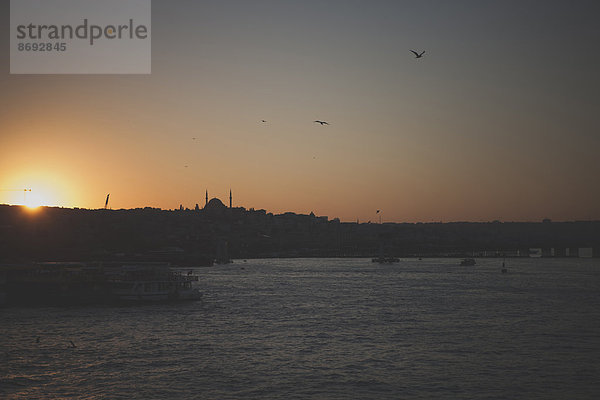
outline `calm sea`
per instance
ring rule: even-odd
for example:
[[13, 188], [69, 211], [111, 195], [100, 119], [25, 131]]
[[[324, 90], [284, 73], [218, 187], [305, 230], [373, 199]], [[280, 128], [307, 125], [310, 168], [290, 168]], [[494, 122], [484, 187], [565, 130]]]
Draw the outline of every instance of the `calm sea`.
[[457, 259], [406, 259], [394, 265], [378, 265], [364, 259], [275, 259], [242, 261], [229, 265], [198, 269], [203, 300], [191, 303], [137, 306], [8, 308], [0, 309], [0, 398], [9, 399], [516, 399], [596, 399], [600, 394], [600, 259], [507, 259], [508, 274], [500, 274], [502, 259], [479, 259], [476, 267], [460, 267]]

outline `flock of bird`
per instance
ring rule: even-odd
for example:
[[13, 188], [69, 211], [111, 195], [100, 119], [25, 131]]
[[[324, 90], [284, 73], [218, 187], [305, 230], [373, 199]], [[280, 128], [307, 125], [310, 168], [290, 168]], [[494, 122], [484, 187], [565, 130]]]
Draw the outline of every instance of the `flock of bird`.
[[[425, 52], [426, 51], [421, 51], [420, 53], [414, 50], [410, 50], [415, 56], [416, 59], [422, 58]], [[330, 123], [326, 121], [322, 120], [314, 120], [313, 123], [316, 123], [321, 125], [322, 126], [326, 125], [330, 125]], [[268, 121], [262, 118], [259, 122], [264, 124], [268, 123]], [[193, 137], [192, 140], [196, 140], [196, 137]], [[189, 167], [185, 164], [185, 168]], [[314, 160], [317, 157], [313, 157]]]
[[[425, 52], [426, 51], [421, 51], [420, 53], [414, 50], [410, 50], [415, 56], [415, 58], [422, 58]], [[315, 120], [312, 122], [320, 124], [321, 126], [326, 125], [331, 125], [326, 121], [319, 120]], [[268, 121], [263, 119], [259, 122], [263, 123], [267, 123]]]

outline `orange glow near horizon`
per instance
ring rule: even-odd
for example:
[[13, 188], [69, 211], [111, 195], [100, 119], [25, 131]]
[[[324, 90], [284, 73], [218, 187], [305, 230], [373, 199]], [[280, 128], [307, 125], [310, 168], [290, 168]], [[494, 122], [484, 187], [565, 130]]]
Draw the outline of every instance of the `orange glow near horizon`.
[[[368, 179], [368, 166], [361, 170], [356, 168], [352, 180], [344, 181], [344, 175], [331, 163], [328, 176], [313, 172], [311, 182], [307, 177], [290, 175], [287, 179], [296, 182], [298, 187], [286, 185], [286, 178], [276, 173], [270, 175], [264, 171], [253, 172], [263, 178], [262, 186], [254, 187], [253, 183], [231, 179], [234, 207], [262, 209], [275, 214], [291, 212], [337, 218], [345, 222], [380, 222], [400, 222], [465, 221], [482, 222], [497, 219], [503, 221], [538, 221], [550, 215], [552, 220], [594, 219], [592, 215], [573, 218], [552, 215], [552, 209], [539, 207], [537, 215], [518, 214], [516, 210], [498, 208], [498, 217], [488, 217], [484, 208], [472, 207], [472, 213], [465, 217], [465, 211], [460, 204], [463, 199], [461, 195], [446, 196], [444, 204], [438, 204], [436, 194], [427, 192], [418, 179], [394, 176], [391, 172], [372, 180]], [[84, 167], [71, 171], [65, 166], [48, 171], [32, 165], [30, 170], [0, 180], [0, 204], [21, 205], [34, 213], [42, 206], [96, 209], [103, 208], [107, 193], [111, 193], [108, 207], [112, 209], [128, 209], [150, 207], [168, 210], [183, 207], [191, 209], [197, 204], [202, 208], [206, 189], [210, 198], [216, 197], [228, 205], [229, 185], [202, 170], [183, 168], [175, 172], [149, 168], [144, 171], [122, 170], [107, 168], [104, 174]], [[385, 187], [386, 182], [393, 182], [395, 178], [404, 181], [404, 186]], [[388, 194], [384, 199], [371, 196], [381, 188]], [[483, 197], [477, 197], [483, 205], [489, 206], [494, 199]], [[435, 188], [441, 193], [452, 193], [452, 189], [439, 185]], [[469, 196], [479, 196], [477, 192], [470, 191]], [[266, 192], [263, 187], [273, 187]], [[302, 190], [308, 186], [311, 190]], [[345, 185], [340, 186], [338, 180]]]
[[31, 213], [35, 213], [40, 210], [42, 206], [32, 206], [26, 205], [24, 206], [27, 211]]

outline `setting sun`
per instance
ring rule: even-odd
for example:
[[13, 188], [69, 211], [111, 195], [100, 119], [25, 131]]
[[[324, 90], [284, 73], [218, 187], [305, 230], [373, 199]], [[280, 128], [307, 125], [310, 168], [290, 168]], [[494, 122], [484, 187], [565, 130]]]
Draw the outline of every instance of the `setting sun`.
[[43, 205], [47, 205], [48, 201], [46, 201], [43, 194], [38, 193], [31, 191], [26, 191], [28, 192], [24, 192], [24, 205], [29, 208], [31, 209], [35, 209]]

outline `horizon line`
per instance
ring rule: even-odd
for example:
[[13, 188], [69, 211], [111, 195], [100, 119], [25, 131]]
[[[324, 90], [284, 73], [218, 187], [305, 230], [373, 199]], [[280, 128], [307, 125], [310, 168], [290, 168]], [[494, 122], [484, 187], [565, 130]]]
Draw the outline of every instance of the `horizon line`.
[[[484, 221], [464, 220], [415, 221], [411, 222], [407, 221], [400, 222], [390, 221], [379, 222], [375, 221], [360, 222], [358, 219], [355, 221], [343, 221], [337, 217], [330, 218], [328, 215], [318, 215], [311, 213], [316, 218], [327, 218], [327, 222], [335, 222], [336, 220], [340, 223], [363, 225], [419, 224], [455, 224], [462, 223], [485, 224], [512, 223], [567, 223], [600, 222], [600, 219], [575, 219], [555, 220], [548, 218], [544, 218], [541, 220], [524, 220], [520, 221], [510, 220], [501, 220], [497, 219]], [[0, 203], [0, 207], [16, 207], [23, 208], [31, 212], [44, 208], [49, 209], [81, 210], [88, 211], [131, 211], [149, 209], [157, 211], [180, 212], [195, 212], [204, 211], [204, 207], [198, 209], [192, 208], [184, 208], [183, 210], [179, 208], [165, 208], [147, 206], [143, 207], [127, 208], [117, 208], [119, 209], [106, 208], [67, 207], [55, 205], [43, 205], [32, 207], [22, 204], [14, 204]], [[224, 209], [242, 209], [247, 212], [255, 212], [264, 211], [266, 215], [280, 216], [291, 214], [298, 216], [310, 216], [310, 214], [306, 214], [289, 211], [282, 212], [277, 214], [264, 209], [246, 208], [241, 206], [240, 207], [227, 207]]]

